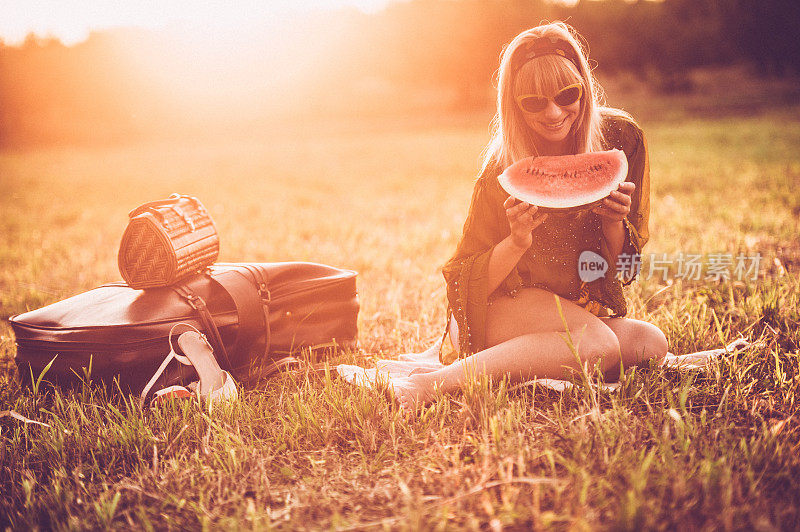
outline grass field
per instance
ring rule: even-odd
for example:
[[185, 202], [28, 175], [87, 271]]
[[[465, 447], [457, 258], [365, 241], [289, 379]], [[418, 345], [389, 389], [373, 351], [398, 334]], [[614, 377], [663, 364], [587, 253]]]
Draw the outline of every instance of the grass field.
[[[241, 401], [206, 413], [189, 404], [152, 412], [89, 388], [75, 393], [21, 391], [15, 379], [14, 340], [6, 318], [118, 278], [115, 253], [130, 208], [176, 191], [201, 197], [218, 224], [224, 261], [312, 260], [359, 271], [360, 351], [341, 354], [340, 361], [366, 361], [424, 348], [440, 333], [444, 318], [444, 285], [439, 269], [455, 249], [486, 134], [485, 116], [468, 123], [296, 131], [246, 140], [156, 143], [96, 148], [49, 148], [0, 153], [0, 407], [49, 424], [51, 428], [0, 418], [0, 526], [16, 529], [163, 529], [167, 528], [298, 529], [526, 529], [795, 529], [800, 521], [800, 420], [795, 413], [800, 397], [800, 235], [800, 109], [789, 106], [750, 116], [644, 122], [651, 154], [652, 196], [651, 231], [642, 278], [629, 289], [630, 315], [662, 327], [675, 354], [718, 347], [742, 334], [763, 344], [714, 364], [708, 373], [685, 374], [651, 368], [627, 371], [620, 391], [606, 394], [581, 386], [563, 394], [541, 389], [510, 391], [504, 383], [479, 382], [407, 418], [377, 392], [354, 388], [343, 382], [310, 375], [284, 375], [262, 389], [243, 390]], [[758, 279], [690, 280], [649, 276], [648, 253], [762, 255]]]

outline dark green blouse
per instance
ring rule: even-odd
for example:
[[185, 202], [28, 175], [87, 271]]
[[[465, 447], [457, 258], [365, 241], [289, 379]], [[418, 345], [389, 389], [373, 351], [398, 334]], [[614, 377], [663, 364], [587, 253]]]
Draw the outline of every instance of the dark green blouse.
[[[586, 284], [589, 298], [611, 311], [611, 315], [617, 317], [626, 315], [627, 306], [621, 287], [630, 283], [636, 278], [636, 268], [624, 268], [621, 281], [602, 234], [600, 216], [588, 210], [566, 215], [551, 215], [533, 231], [534, 243], [493, 294], [488, 294], [488, 263], [493, 247], [511, 234], [503, 203], [508, 195], [499, 185], [497, 177], [503, 170], [496, 165], [489, 165], [476, 182], [462, 237], [455, 254], [443, 268], [450, 311], [458, 323], [460, 352], [462, 356], [484, 349], [487, 306], [490, 299], [500, 294], [512, 294], [522, 287], [539, 286], [570, 300], [576, 300], [582, 284], [578, 274], [578, 257], [583, 250], [591, 250], [603, 256], [610, 265], [605, 276]], [[625, 238], [621, 256], [638, 255], [649, 237], [649, 164], [646, 144], [642, 131], [635, 122], [620, 117], [607, 117], [602, 124], [609, 149], [616, 148], [625, 151], [629, 166], [626, 180], [636, 183], [630, 213], [624, 221]]]

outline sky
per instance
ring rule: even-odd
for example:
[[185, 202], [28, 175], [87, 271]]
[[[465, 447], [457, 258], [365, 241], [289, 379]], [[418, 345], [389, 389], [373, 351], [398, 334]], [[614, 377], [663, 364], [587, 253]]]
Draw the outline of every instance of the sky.
[[301, 16], [309, 11], [354, 8], [368, 13], [379, 11], [393, 0], [230, 0], [226, 1], [182, 0], [0, 0], [0, 37], [6, 44], [20, 44], [28, 33], [34, 33], [41, 37], [57, 37], [66, 44], [73, 44], [85, 40], [90, 31], [119, 27], [161, 28], [172, 27], [210, 28], [222, 31], [279, 17], [286, 18]]

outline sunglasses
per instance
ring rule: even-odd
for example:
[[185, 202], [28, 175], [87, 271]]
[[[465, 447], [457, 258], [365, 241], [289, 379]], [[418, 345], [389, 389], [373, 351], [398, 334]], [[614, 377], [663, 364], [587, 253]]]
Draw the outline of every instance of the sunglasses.
[[521, 95], [516, 98], [517, 103], [523, 111], [531, 113], [536, 113], [544, 110], [547, 106], [548, 101], [552, 101], [560, 107], [569, 106], [580, 100], [583, 94], [583, 87], [581, 83], [576, 83], [562, 88], [551, 98], [537, 94], [529, 94]]

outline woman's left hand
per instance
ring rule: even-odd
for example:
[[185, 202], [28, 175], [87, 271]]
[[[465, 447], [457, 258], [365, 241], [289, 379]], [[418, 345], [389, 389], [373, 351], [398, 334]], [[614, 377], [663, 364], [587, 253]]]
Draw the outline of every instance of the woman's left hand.
[[631, 195], [635, 189], [635, 183], [627, 181], [620, 184], [617, 190], [613, 191], [605, 198], [599, 206], [591, 210], [601, 216], [601, 220], [605, 223], [612, 222], [620, 222], [629, 214], [632, 201]]

